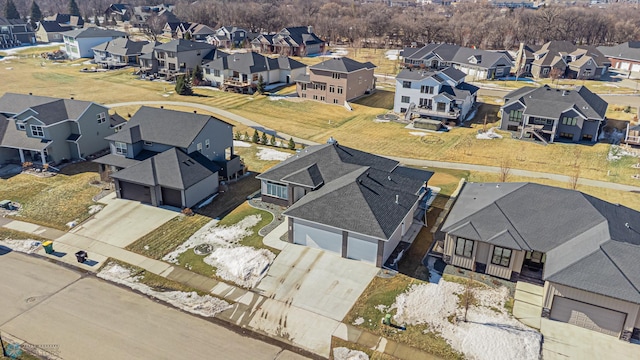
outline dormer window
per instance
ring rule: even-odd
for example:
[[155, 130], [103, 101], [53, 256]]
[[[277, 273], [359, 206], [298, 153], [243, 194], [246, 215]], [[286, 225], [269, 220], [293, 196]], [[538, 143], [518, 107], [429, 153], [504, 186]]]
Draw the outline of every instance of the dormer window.
[[25, 130], [26, 128], [25, 124], [20, 122], [18, 123], [17, 124], [17, 129], [20, 130]]
[[31, 132], [33, 137], [44, 138], [44, 133], [43, 128], [42, 126], [32, 125], [29, 127], [31, 128]]

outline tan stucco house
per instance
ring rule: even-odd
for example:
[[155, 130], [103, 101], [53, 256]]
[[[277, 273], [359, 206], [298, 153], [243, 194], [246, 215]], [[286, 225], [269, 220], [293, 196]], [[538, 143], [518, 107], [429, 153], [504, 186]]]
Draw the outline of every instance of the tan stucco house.
[[577, 191], [530, 183], [465, 183], [441, 229], [445, 235], [443, 260], [450, 265], [509, 280], [536, 283], [543, 286], [541, 316], [593, 330], [629, 341], [632, 337], [637, 339], [640, 332], [640, 231], [640, 213], [624, 206], [610, 203]]

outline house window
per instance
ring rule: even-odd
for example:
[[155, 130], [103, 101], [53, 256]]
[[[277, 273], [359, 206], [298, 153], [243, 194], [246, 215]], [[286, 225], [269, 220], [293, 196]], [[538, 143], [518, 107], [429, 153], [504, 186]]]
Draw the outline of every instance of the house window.
[[210, 148], [210, 141], [211, 140], [207, 139], [205, 141], [205, 148], [208, 149]]
[[287, 187], [284, 185], [268, 182], [267, 183], [267, 191], [266, 195], [283, 199], [288, 199], [288, 194]]
[[330, 93], [334, 93], [335, 91], [335, 87], [334, 85], [330, 85], [329, 87], [329, 91]]
[[317, 95], [313, 95], [313, 99], [316, 100], [318, 99], [318, 96]]
[[509, 121], [514, 122], [519, 122], [519, 124], [522, 120], [522, 111], [520, 110], [511, 110], [509, 114]]
[[338, 99], [334, 99], [333, 102], [334, 104], [338, 104], [339, 103]]
[[306, 91], [307, 89], [307, 85], [306, 83], [302, 83], [301, 85], [301, 89], [302, 91]]
[[24, 123], [17, 123], [17, 129], [20, 130], [25, 130], [26, 128]]
[[197, 151], [202, 152], [202, 143], [198, 143], [197, 146]]
[[320, 101], [325, 101], [325, 97], [324, 96], [320, 96]]
[[307, 96], [306, 92], [305, 94], [304, 92], [302, 95], [302, 98], [306, 98]]
[[572, 118], [568, 117], [563, 117], [562, 120], [562, 124], [565, 125], [575, 126], [577, 123], [577, 118], [575, 117]]
[[343, 94], [343, 87], [339, 86], [337, 89], [337, 93], [339, 94]]
[[432, 94], [434, 93], [434, 87], [432, 86], [428, 86], [424, 85], [422, 86], [420, 91], [421, 93]]
[[404, 103], [410, 103], [410, 97], [408, 96], [402, 96], [401, 98], [401, 102]]
[[153, 146], [153, 142], [148, 141], [144, 141], [144, 145], [147, 146]]
[[106, 115], [103, 111], [102, 113], [97, 114], [97, 118], [98, 124], [100, 124], [106, 122]]
[[493, 255], [491, 261], [491, 263], [497, 265], [505, 267], [509, 267], [512, 251], [512, 250], [496, 246], [494, 248]]
[[411, 81], [403, 81], [403, 88], [411, 88]]
[[559, 135], [559, 137], [568, 139], [572, 140], [573, 138], [573, 134], [571, 133], [560, 132]]
[[115, 142], [114, 146], [115, 148], [116, 154], [122, 155], [126, 155], [127, 153], [127, 144], [122, 142]]
[[44, 138], [44, 134], [42, 126], [32, 125], [30, 127], [32, 135], [32, 136], [42, 138]]
[[333, 79], [338, 79], [340, 78], [340, 74], [338, 73], [333, 73], [332, 76]]
[[220, 77], [220, 70], [216, 69], [213, 70], [213, 75], [216, 77]]
[[456, 245], [455, 252], [456, 255], [471, 258], [472, 256], [474, 241], [458, 237], [456, 241]]
[[318, 84], [318, 89], [322, 91], [326, 91], [326, 85], [324, 84], [320, 84], [319, 86]]
[[401, 108], [400, 111], [401, 113], [405, 113], [407, 110], [407, 108]]

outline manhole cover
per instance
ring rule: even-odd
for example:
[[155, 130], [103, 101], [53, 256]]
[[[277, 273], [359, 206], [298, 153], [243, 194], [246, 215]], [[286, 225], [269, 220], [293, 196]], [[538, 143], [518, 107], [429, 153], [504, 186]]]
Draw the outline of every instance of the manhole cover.
[[201, 245], [197, 245], [194, 249], [194, 253], [198, 255], [207, 255], [213, 252], [213, 246], [210, 244], [199, 244]]
[[32, 303], [36, 301], [38, 299], [35, 297], [30, 297], [26, 299], [25, 302], [28, 303]]

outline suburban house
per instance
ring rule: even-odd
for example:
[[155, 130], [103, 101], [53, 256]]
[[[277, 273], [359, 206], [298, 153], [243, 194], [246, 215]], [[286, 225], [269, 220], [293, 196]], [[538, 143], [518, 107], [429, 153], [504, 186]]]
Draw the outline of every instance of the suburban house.
[[526, 45], [522, 42], [516, 55], [514, 71], [521, 76], [532, 76], [535, 78], [547, 78], [553, 75], [552, 71], [556, 72], [558, 77], [564, 77], [577, 79], [594, 80], [600, 79], [607, 71], [611, 63], [595, 46], [579, 45], [575, 45], [568, 41], [551, 41], [540, 46]]
[[261, 76], [265, 85], [278, 83], [289, 84], [293, 79], [306, 73], [306, 65], [285, 56], [279, 56], [276, 58], [271, 58], [255, 52], [248, 52], [246, 53], [234, 53], [227, 56], [220, 57], [203, 65], [204, 79], [211, 81], [212, 86], [216, 86], [226, 90], [231, 90], [242, 93], [252, 93], [254, 90]]
[[81, 28], [84, 26], [85, 22], [81, 16], [77, 16], [68, 14], [64, 14], [56, 13], [56, 14], [46, 17], [42, 20], [47, 21], [53, 21], [64, 27], [68, 27], [68, 30], [72, 30]]
[[611, 64], [610, 67], [621, 70], [635, 72], [640, 72], [640, 41], [630, 41], [614, 46], [601, 46], [597, 48], [602, 54], [608, 58]]
[[427, 190], [427, 184], [432, 172], [403, 167], [396, 161], [340, 145], [332, 137], [327, 144], [307, 147], [290, 158], [256, 177], [261, 180], [262, 201], [288, 207], [284, 213], [288, 222], [288, 242], [322, 249], [343, 257], [367, 262], [380, 267], [386, 262], [399, 243], [416, 234], [422, 226]]
[[61, 25], [55, 21], [48, 21], [44, 20], [37, 23], [37, 27], [35, 32], [36, 40], [39, 42], [47, 43], [52, 42], [63, 42], [63, 37], [62, 33], [71, 30], [71, 28], [66, 26]]
[[227, 55], [217, 51], [215, 46], [200, 42], [194, 42], [182, 39], [176, 39], [164, 44], [156, 45], [153, 52], [139, 56], [139, 64], [143, 73], [150, 74], [158, 74], [169, 79], [192, 70], [198, 65], [202, 65], [205, 60], [211, 60], [220, 56]]
[[9, 19], [0, 17], [0, 49], [4, 49], [29, 44], [36, 44], [36, 39], [35, 34], [31, 27], [31, 25], [23, 20], [19, 19]]
[[125, 38], [127, 35], [123, 32], [113, 30], [109, 30], [96, 27], [88, 27], [90, 28], [85, 28], [73, 30], [62, 33], [67, 55], [70, 59], [89, 58], [93, 58], [94, 56], [93, 47], [118, 38]]
[[295, 79], [296, 83], [296, 91], [299, 97], [316, 100], [332, 104], [344, 105], [346, 102], [361, 96], [375, 91], [376, 85], [376, 80], [374, 74], [374, 70], [376, 66], [369, 62], [365, 63], [361, 63], [346, 57], [340, 58], [333, 58], [309, 67], [309, 73], [299, 76]]
[[253, 50], [263, 53], [271, 53], [289, 56], [307, 56], [324, 52], [325, 44], [314, 32], [311, 26], [306, 27], [302, 26], [300, 27], [288, 27], [275, 34], [261, 34], [251, 41]]
[[106, 22], [113, 22], [111, 23], [119, 22], [128, 21], [132, 18], [133, 14], [133, 7], [128, 4], [119, 3], [114, 4], [110, 4], [108, 8], [104, 11], [104, 18]]
[[585, 141], [590, 142], [597, 142], [599, 133], [605, 122], [605, 114], [608, 106], [607, 102], [584, 86], [579, 86], [575, 90], [553, 89], [546, 85], [540, 88], [530, 87], [524, 87], [508, 93], [504, 98], [504, 105], [500, 108], [501, 122], [501, 129], [515, 132], [520, 139], [533, 137], [546, 143], [561, 139], [573, 142]]
[[447, 264], [508, 280], [527, 282], [543, 286], [541, 317], [568, 323], [629, 341], [633, 337], [638, 340], [640, 332], [640, 232], [634, 228], [640, 223], [640, 213], [624, 206], [610, 203], [577, 191], [530, 183], [465, 183], [440, 230], [445, 234], [443, 258]]
[[138, 57], [144, 54], [153, 53], [155, 46], [160, 44], [159, 42], [139, 41], [134, 41], [127, 38], [118, 38], [111, 41], [93, 47], [94, 56], [94, 60], [96, 64], [100, 65], [104, 68], [117, 68], [127, 66], [136, 66], [138, 63]]
[[248, 39], [248, 31], [237, 27], [222, 27], [217, 29], [214, 34], [210, 35], [206, 38], [206, 42], [213, 45], [217, 46], [219, 48], [239, 48], [244, 47], [245, 43]]
[[0, 163], [13, 162], [26, 162], [55, 164], [70, 160], [85, 159], [87, 156], [108, 148], [108, 142], [103, 138], [114, 133], [117, 127], [121, 126], [125, 119], [114, 122], [110, 119], [107, 107], [91, 102], [12, 93], [6, 93], [0, 99]]
[[215, 34], [215, 30], [208, 26], [203, 24], [195, 23], [180, 23], [176, 31], [176, 38], [181, 39], [185, 38], [190, 37], [191, 40], [196, 41], [205, 42], [208, 36]]
[[512, 64], [511, 58], [506, 54], [502, 52], [490, 51], [468, 48], [450, 44], [428, 44], [421, 48], [415, 48], [407, 47], [402, 50], [401, 55], [404, 59], [404, 65], [407, 67], [414, 67], [425, 68], [429, 70], [441, 70], [451, 66], [461, 71], [474, 80], [493, 79], [508, 76], [510, 72]]
[[180, 36], [179, 38], [178, 33], [179, 29], [184, 28], [189, 26], [191, 24], [188, 22], [184, 22], [177, 21], [173, 22], [168, 22], [164, 25], [163, 30], [163, 34], [165, 37], [174, 38], [172, 39], [183, 38]]
[[133, 8], [133, 14], [129, 22], [133, 26], [139, 28], [143, 28], [147, 27], [147, 23], [150, 18], [155, 16], [160, 17], [163, 21], [168, 22], [178, 22], [180, 21], [177, 16], [173, 12], [174, 6], [170, 4], [159, 4], [161, 5], [149, 6], [137, 6]]
[[403, 69], [396, 77], [396, 90], [394, 98], [394, 113], [405, 113], [405, 118], [409, 120], [416, 116], [439, 120], [460, 122], [464, 121], [476, 102], [478, 88], [470, 84], [464, 82], [466, 74], [452, 67], [437, 71], [429, 71], [421, 69]]
[[117, 197], [151, 204], [155, 206], [167, 205], [182, 208], [189, 208], [218, 192], [220, 178], [226, 179], [237, 175], [242, 169], [240, 158], [233, 153], [233, 142], [232, 125], [208, 115], [145, 107], [141, 107], [120, 131], [105, 138], [109, 143], [111, 153], [95, 160], [100, 166], [101, 177], [105, 179], [109, 177], [114, 180]]

